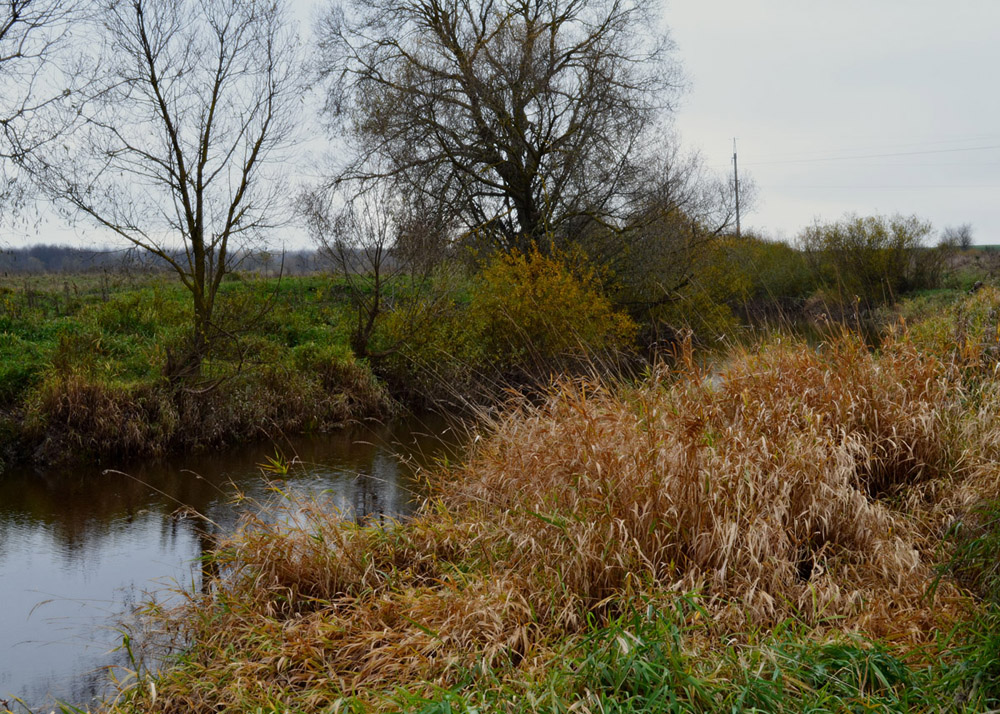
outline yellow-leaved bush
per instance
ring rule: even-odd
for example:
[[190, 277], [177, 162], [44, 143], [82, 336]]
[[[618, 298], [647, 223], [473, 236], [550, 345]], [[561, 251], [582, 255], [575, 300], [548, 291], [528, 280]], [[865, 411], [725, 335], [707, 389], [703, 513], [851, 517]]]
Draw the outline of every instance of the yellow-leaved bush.
[[637, 328], [632, 319], [612, 306], [592, 269], [564, 254], [544, 254], [536, 248], [527, 252], [499, 253], [485, 261], [479, 273], [462, 286], [444, 290], [433, 300], [418, 300], [399, 306], [382, 321], [379, 337], [383, 344], [401, 345], [383, 363], [382, 373], [404, 384], [419, 384], [422, 394], [433, 393], [437, 384], [453, 391], [470, 392], [470, 383], [494, 383], [498, 379], [544, 373], [567, 364], [628, 348], [634, 341]]
[[636, 327], [631, 318], [615, 309], [603, 293], [593, 270], [583, 265], [571, 267], [570, 257], [559, 253], [545, 255], [535, 247], [530, 251], [497, 254], [488, 261], [474, 285], [469, 308], [469, 318], [480, 334], [480, 343], [488, 359], [498, 361], [512, 367], [523, 367], [565, 358], [581, 357], [604, 351], [624, 348], [635, 338]]

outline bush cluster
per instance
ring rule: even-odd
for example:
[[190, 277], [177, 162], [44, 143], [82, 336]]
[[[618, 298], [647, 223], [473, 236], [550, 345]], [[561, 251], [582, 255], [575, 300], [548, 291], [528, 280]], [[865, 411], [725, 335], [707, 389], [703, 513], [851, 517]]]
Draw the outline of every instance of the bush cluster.
[[593, 269], [586, 266], [572, 267], [564, 254], [543, 255], [535, 245], [530, 252], [501, 253], [489, 260], [474, 281], [468, 316], [478, 333], [488, 359], [508, 367], [526, 368], [533, 364], [546, 365], [567, 357], [582, 357], [603, 351], [626, 348], [634, 337], [635, 326], [627, 316], [616, 310], [605, 295]]
[[[497, 253], [484, 262], [477, 274], [457, 285], [416, 295], [398, 305], [381, 323], [378, 343], [399, 346], [395, 354], [382, 365], [389, 376], [400, 382], [415, 382], [426, 395], [443, 391], [442, 396], [468, 396], [481, 388], [541, 378], [632, 346], [637, 326], [609, 301], [594, 270], [562, 253], [544, 254], [536, 247], [526, 252]], [[454, 281], [454, 275], [449, 273], [439, 282]]]
[[902, 295], [913, 290], [936, 287], [942, 276], [944, 249], [929, 248], [927, 241], [932, 231], [930, 224], [912, 216], [872, 216], [862, 217], [850, 215], [837, 222], [810, 227], [801, 234], [800, 240], [818, 282], [828, 293], [828, 299], [845, 304], [859, 298], [867, 307], [894, 302]]

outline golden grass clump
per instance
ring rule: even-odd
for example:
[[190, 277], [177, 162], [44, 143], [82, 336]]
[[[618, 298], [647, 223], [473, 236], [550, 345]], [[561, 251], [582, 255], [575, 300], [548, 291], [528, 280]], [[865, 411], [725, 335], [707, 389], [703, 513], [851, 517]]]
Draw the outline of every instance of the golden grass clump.
[[639, 387], [610, 387], [586, 381], [560, 382], [540, 405], [520, 402], [494, 422], [465, 465], [435, 474], [432, 496], [413, 521], [390, 527], [359, 527], [317, 506], [306, 512], [299, 528], [258, 523], [245, 530], [219, 556], [226, 579], [186, 615], [183, 637], [193, 643], [178, 666], [160, 677], [156, 703], [143, 688], [132, 692], [142, 706], [160, 711], [213, 711], [278, 700], [285, 707], [337, 708], [339, 697], [360, 696], [368, 706], [391, 707], [396, 688], [419, 694], [454, 684], [459, 676], [530, 676], [550, 662], [563, 638], [613, 615], [637, 596], [663, 599], [698, 590], [716, 629], [735, 634], [792, 619], [821, 629], [830, 625], [903, 642], [926, 643], [933, 628], [955, 617], [964, 604], [957, 588], [946, 582], [926, 597], [949, 508], [942, 486], [986, 471], [976, 448], [988, 435], [965, 425], [970, 416], [960, 382], [942, 358], [918, 350], [905, 335], [891, 338], [876, 353], [848, 334], [816, 348], [788, 340], [734, 353], [720, 373], [704, 375], [688, 360], [677, 375], [663, 373]]
[[948, 424], [957, 412], [939, 362], [902, 343], [892, 344], [880, 355], [871, 355], [857, 339], [843, 338], [816, 352], [798, 343], [772, 345], [758, 352], [735, 355], [725, 370], [711, 379], [685, 379], [670, 387], [653, 385], [622, 393], [584, 383], [564, 384], [544, 405], [507, 416], [467, 468], [447, 501], [452, 510], [494, 524], [511, 546], [511, 567], [528, 567], [540, 592], [557, 593], [554, 615], [569, 627], [577, 616], [629, 588], [700, 589], [732, 626], [745, 619], [758, 624], [790, 615], [814, 619], [835, 614], [871, 619], [882, 609], [917, 603], [929, 576], [929, 561], [921, 556], [925, 538], [903, 503], [910, 485], [951, 472], [960, 462], [948, 438]]

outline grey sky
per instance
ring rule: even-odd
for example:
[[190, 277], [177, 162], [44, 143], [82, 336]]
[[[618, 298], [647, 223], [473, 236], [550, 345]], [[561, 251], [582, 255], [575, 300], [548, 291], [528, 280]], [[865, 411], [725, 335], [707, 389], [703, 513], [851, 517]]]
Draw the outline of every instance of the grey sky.
[[[744, 218], [744, 225], [770, 236], [790, 239], [815, 219], [835, 220], [847, 212], [918, 214], [939, 228], [969, 222], [977, 243], [1000, 243], [1000, 56], [1000, 0], [664, 0], [664, 15], [689, 84], [675, 121], [684, 148], [699, 150], [707, 164], [718, 172], [731, 172], [732, 140], [737, 137], [741, 171], [753, 176], [759, 191], [756, 209]], [[50, 240], [73, 243], [115, 242], [99, 231], [67, 228], [50, 214], [37, 226], [4, 232], [8, 246]], [[308, 37], [314, 8], [325, 3], [308, 0], [292, 0], [303, 37]], [[309, 244], [295, 228], [281, 232], [295, 248]]]
[[700, 150], [707, 164], [720, 171], [731, 170], [732, 140], [737, 137], [740, 167], [752, 175], [759, 188], [758, 206], [745, 223], [769, 235], [790, 238], [816, 218], [834, 221], [846, 212], [918, 214], [940, 227], [972, 222], [976, 243], [1000, 243], [1000, 34], [999, 0], [843, 0], [822, 2], [809, 0], [666, 0], [665, 18], [690, 84], [676, 120], [684, 146]]

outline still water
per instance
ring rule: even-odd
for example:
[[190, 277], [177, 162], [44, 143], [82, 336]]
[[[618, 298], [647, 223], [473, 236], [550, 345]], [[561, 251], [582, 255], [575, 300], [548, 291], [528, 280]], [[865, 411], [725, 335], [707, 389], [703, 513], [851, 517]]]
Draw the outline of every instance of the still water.
[[[275, 456], [276, 445], [266, 442], [220, 453], [175, 458], [160, 463], [128, 466], [120, 473], [103, 471], [101, 467], [78, 468], [70, 472], [17, 472], [0, 475], [0, 710], [21, 711], [15, 697], [37, 711], [51, 711], [56, 700], [86, 707], [108, 689], [109, 675], [128, 662], [120, 648], [122, 633], [151, 596], [169, 600], [171, 590], [200, 588], [202, 573], [199, 559], [218, 534], [233, 530], [243, 513], [280, 499], [259, 466]], [[419, 503], [419, 484], [415, 470], [453, 452], [462, 439], [439, 418], [413, 418], [387, 426], [357, 426], [329, 435], [284, 440], [279, 446], [284, 456], [297, 462], [279, 484], [282, 490], [300, 496], [318, 495], [355, 517], [395, 518], [409, 515]], [[233, 500], [237, 491], [248, 497], [238, 505]], [[191, 509], [207, 519], [191, 516]]]

